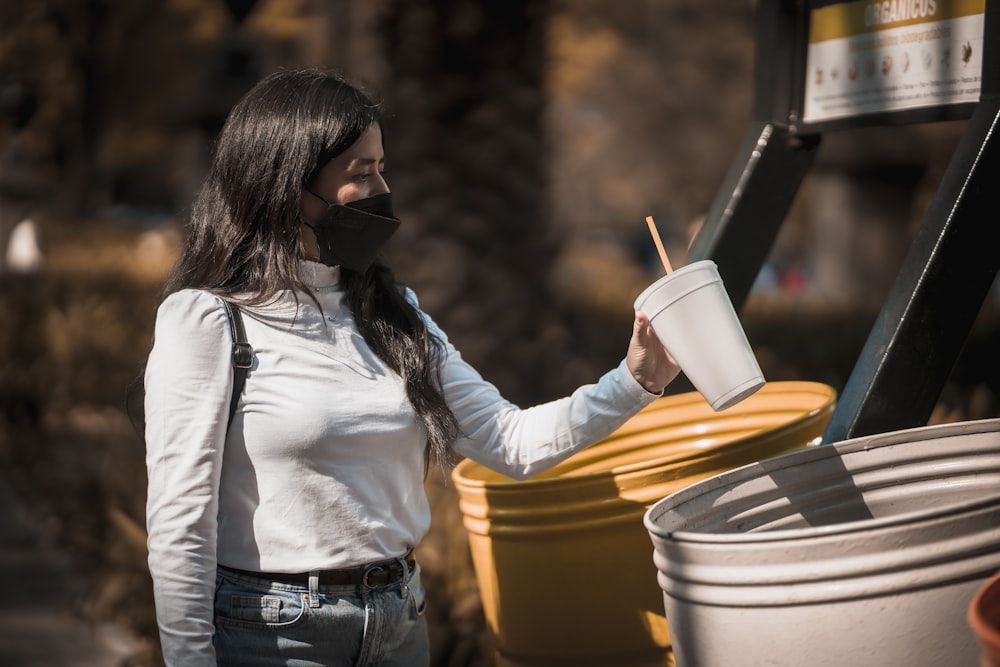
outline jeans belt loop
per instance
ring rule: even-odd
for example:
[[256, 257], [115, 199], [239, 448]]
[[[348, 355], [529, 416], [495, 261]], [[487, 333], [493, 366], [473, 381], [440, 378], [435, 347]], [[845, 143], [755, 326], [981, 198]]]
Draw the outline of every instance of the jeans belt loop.
[[402, 568], [402, 576], [400, 588], [400, 597], [405, 600], [410, 594], [410, 590], [408, 585], [409, 573], [409, 567], [405, 556], [396, 560]]
[[319, 571], [311, 571], [309, 574], [308, 586], [309, 588], [310, 608], [318, 608], [321, 606], [319, 592]]

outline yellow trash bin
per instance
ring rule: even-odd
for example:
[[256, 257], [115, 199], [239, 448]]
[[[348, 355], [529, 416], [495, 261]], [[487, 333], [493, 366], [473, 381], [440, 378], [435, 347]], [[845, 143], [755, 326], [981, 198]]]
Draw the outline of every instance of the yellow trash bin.
[[497, 667], [608, 666], [673, 666], [669, 636], [648, 533], [643, 524], [643, 514], [656, 501], [699, 480], [736, 467], [807, 446], [819, 439], [833, 412], [837, 394], [831, 386], [811, 382], [772, 382], [738, 405], [716, 414], [697, 392], [659, 398], [606, 439], [531, 480], [519, 482], [467, 460], [459, 464], [453, 472], [487, 622], [497, 645]]

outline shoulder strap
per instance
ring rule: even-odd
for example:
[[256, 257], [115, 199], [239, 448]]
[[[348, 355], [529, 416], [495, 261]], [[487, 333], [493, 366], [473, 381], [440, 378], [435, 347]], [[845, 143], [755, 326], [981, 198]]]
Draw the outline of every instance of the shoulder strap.
[[235, 414], [239, 398], [242, 393], [248, 370], [252, 367], [253, 357], [253, 347], [248, 343], [241, 312], [237, 305], [227, 300], [223, 300], [230, 326], [233, 341], [232, 354], [234, 381], [229, 413], [228, 425], [231, 423]]

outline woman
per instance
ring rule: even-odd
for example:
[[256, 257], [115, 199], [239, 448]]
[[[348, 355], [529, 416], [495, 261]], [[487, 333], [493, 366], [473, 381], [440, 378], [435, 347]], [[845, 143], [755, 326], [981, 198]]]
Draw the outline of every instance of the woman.
[[[220, 135], [210, 172], [193, 208], [186, 245], [159, 307], [145, 378], [149, 552], [163, 650], [167, 665], [420, 665], [429, 662], [423, 592], [411, 552], [430, 526], [423, 484], [427, 461], [467, 457], [519, 479], [533, 476], [604, 437], [656, 397], [679, 370], [653, 336], [647, 317], [638, 313], [625, 361], [597, 381], [558, 401], [522, 410], [506, 401], [468, 365], [385, 265], [373, 258], [397, 225], [386, 184], [379, 108], [368, 96], [339, 78], [315, 71], [277, 73], [263, 80], [234, 107]], [[232, 340], [222, 299], [239, 303], [255, 357], [231, 424]]]

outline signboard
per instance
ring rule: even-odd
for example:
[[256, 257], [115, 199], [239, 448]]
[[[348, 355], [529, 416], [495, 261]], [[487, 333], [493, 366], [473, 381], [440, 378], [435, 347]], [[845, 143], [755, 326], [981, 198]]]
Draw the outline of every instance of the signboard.
[[978, 101], [981, 87], [985, 0], [860, 0], [829, 5], [811, 10], [810, 19], [803, 117], [805, 124], [862, 115]]

